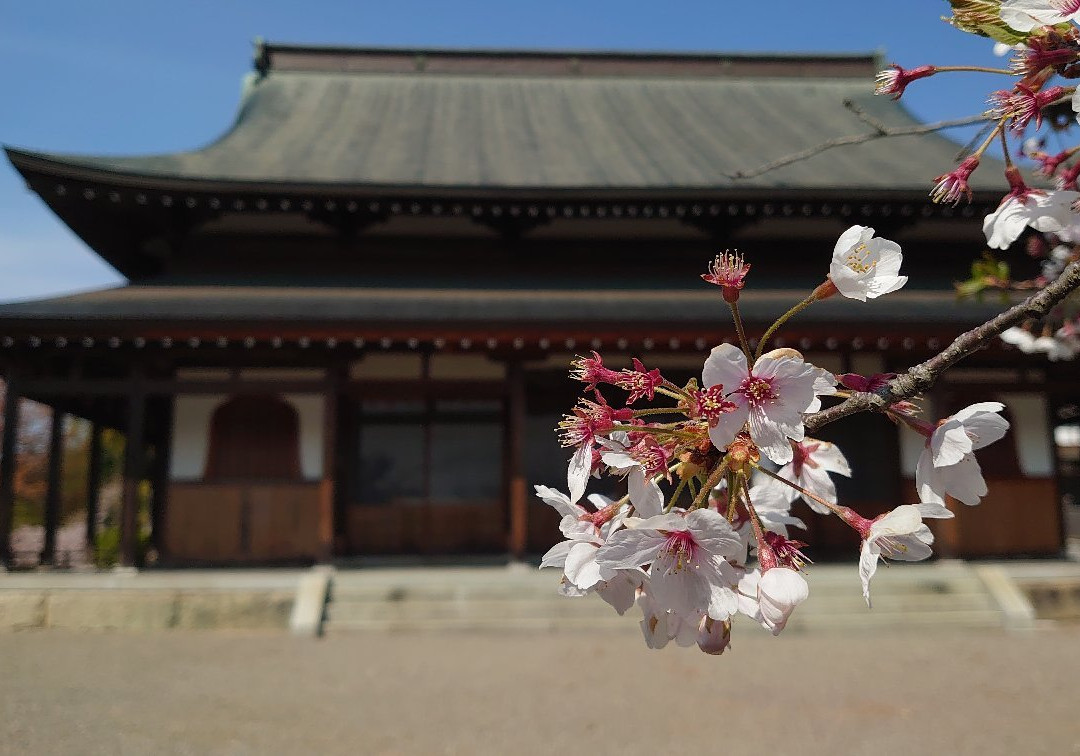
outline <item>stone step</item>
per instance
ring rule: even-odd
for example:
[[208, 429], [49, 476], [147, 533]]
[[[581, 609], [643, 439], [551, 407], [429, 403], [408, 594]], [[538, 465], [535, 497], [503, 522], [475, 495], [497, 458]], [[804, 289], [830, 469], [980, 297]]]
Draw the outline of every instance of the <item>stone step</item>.
[[[617, 627], [626, 622], [635, 623], [640, 618], [636, 609], [631, 609], [621, 619], [608, 605], [594, 597], [576, 599], [558, 598], [553, 601], [512, 600], [412, 601], [390, 603], [364, 602], [331, 603], [327, 608], [325, 632], [354, 629], [499, 628]], [[855, 601], [828, 596], [815, 601], [813, 596], [797, 610], [792, 620], [794, 626], [809, 629], [920, 627], [933, 625], [971, 627], [994, 627], [1003, 625], [1002, 615], [986, 594], [966, 594], [961, 596], [927, 596], [909, 597], [902, 603], [882, 605], [879, 601], [873, 609], [867, 609], [860, 596]]]
[[[640, 616], [633, 608], [623, 618], [597, 597], [570, 599], [557, 594], [558, 572], [518, 568], [466, 568], [433, 572], [405, 569], [341, 571], [335, 574], [326, 613], [326, 632], [386, 629], [520, 629], [543, 630], [636, 627]], [[945, 562], [926, 565], [901, 565], [880, 569], [873, 585], [874, 609], [865, 607], [856, 565], [830, 565], [809, 570], [810, 599], [795, 612], [791, 627], [808, 630], [938, 626], [1001, 627], [1003, 616], [983, 582], [967, 564]]]
[[[541, 616], [545, 614], [563, 615], [569, 613], [595, 611], [611, 612], [610, 607], [597, 597], [568, 598], [555, 595], [541, 598], [523, 597], [467, 597], [428, 599], [407, 598], [395, 601], [354, 600], [336, 598], [328, 604], [327, 613], [330, 618], [375, 617], [387, 615], [418, 617], [425, 615], [444, 616], [458, 616], [469, 613], [496, 616], [501, 614], [527, 612]], [[852, 591], [845, 594], [819, 594], [812, 592], [810, 598], [798, 608], [799, 613], [828, 614], [873, 611], [879, 613], [934, 611], [940, 612], [995, 609], [995, 603], [986, 592], [974, 592], [939, 594], [874, 595], [874, 607], [869, 611], [860, 593]]]
[[[545, 577], [541, 580], [521, 580], [517, 579], [456, 582], [443, 580], [421, 581], [388, 581], [376, 578], [367, 581], [357, 580], [341, 581], [335, 576], [331, 592], [334, 601], [379, 601], [470, 599], [560, 598], [557, 593], [557, 576]], [[945, 595], [986, 592], [983, 584], [976, 576], [967, 573], [960, 575], [935, 577], [923, 579], [901, 579], [875, 578], [872, 595], [883, 597], [894, 595]], [[811, 595], [840, 594], [852, 593], [861, 596], [861, 584], [856, 571], [846, 575], [808, 576]]]

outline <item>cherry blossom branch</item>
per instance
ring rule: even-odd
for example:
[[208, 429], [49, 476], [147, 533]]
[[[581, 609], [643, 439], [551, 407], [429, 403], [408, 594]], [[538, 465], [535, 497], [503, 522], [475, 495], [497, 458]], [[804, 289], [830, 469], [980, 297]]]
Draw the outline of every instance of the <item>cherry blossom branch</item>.
[[[867, 133], [830, 139], [812, 147], [790, 154], [748, 170], [740, 170], [725, 174], [727, 178], [735, 180], [742, 179], [750, 179], [785, 166], [808, 159], [833, 148], [864, 143], [882, 138], [925, 134], [949, 128], [996, 120], [993, 115], [979, 114], [973, 116], [913, 126], [899, 127], [889, 127], [879, 123], [873, 124], [875, 131]], [[853, 110], [853, 104], [846, 100], [846, 106]], [[861, 118], [867, 122], [869, 118]]]
[[771, 337], [784, 323], [792, 317], [808, 307], [818, 299], [818, 291], [816, 288], [812, 293], [795, 305], [782, 315], [768, 328], [759, 341], [758, 347], [754, 356], [754, 361], [760, 358], [764, 351], [766, 344]]
[[752, 363], [753, 361], [752, 353], [745, 332], [743, 323], [738, 305], [737, 300], [732, 300], [729, 304], [737, 334], [739, 340], [739, 344], [748, 361]]
[[930, 389], [944, 371], [956, 363], [988, 345], [1002, 332], [1028, 319], [1042, 317], [1071, 293], [1080, 287], [1080, 260], [1069, 264], [1058, 278], [1042, 290], [983, 324], [960, 335], [941, 353], [910, 369], [874, 392], [856, 392], [841, 403], [808, 416], [803, 424], [808, 435], [815, 433], [827, 424], [856, 413], [866, 411], [883, 412], [894, 403], [912, 398]]

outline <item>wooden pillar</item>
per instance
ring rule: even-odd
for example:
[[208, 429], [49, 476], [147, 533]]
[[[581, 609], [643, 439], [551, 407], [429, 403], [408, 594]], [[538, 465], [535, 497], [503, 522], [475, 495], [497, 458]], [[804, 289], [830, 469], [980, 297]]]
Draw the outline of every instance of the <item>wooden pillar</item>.
[[151, 508], [151, 542], [160, 560], [166, 556], [165, 552], [168, 497], [168, 486], [172, 441], [173, 413], [173, 398], [169, 396], [156, 399], [162, 404], [158, 416], [158, 432], [154, 447], [153, 468], [151, 472], [152, 493]]
[[91, 425], [88, 454], [86, 510], [86, 541], [89, 552], [93, 555], [96, 545], [98, 512], [99, 508], [101, 476], [102, 430], [95, 420]]
[[61, 476], [63, 456], [63, 437], [64, 415], [59, 409], [53, 407], [49, 441], [47, 477], [47, 485], [44, 510], [44, 541], [39, 560], [41, 565], [56, 565], [56, 537], [60, 519], [61, 497]]
[[11, 551], [11, 534], [14, 510], [14, 478], [17, 460], [17, 433], [19, 418], [19, 389], [17, 379], [13, 371], [9, 371], [6, 377], [6, 389], [3, 416], [3, 428], [0, 440], [0, 565], [9, 568], [13, 566], [13, 555]]
[[120, 566], [131, 567], [136, 566], [138, 543], [138, 487], [142, 474], [145, 415], [145, 396], [140, 375], [135, 374], [128, 398], [127, 419], [120, 525]]
[[518, 560], [523, 559], [527, 551], [528, 535], [528, 501], [524, 468], [524, 444], [526, 405], [524, 368], [520, 360], [513, 360], [507, 363], [507, 376], [508, 388], [506, 408], [506, 455], [505, 466], [509, 504], [509, 522], [508, 545], [511, 556]]
[[339, 366], [332, 366], [328, 371], [324, 399], [323, 426], [323, 467], [318, 500], [318, 542], [316, 560], [321, 563], [329, 562], [334, 556], [335, 510], [335, 495], [337, 480], [337, 467], [338, 409], [341, 386], [341, 371]]

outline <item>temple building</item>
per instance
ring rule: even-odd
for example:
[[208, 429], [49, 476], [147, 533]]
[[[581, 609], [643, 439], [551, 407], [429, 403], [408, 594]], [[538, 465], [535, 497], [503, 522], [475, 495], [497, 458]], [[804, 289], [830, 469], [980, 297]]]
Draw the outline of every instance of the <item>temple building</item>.
[[[974, 202], [956, 209], [928, 202], [930, 180], [954, 165], [957, 146], [924, 130], [900, 104], [871, 94], [879, 61], [868, 55], [705, 55], [362, 49], [259, 44], [235, 122], [221, 138], [202, 149], [142, 157], [64, 155], [7, 147], [7, 157], [45, 204], [129, 283], [116, 288], [0, 306], [0, 357], [10, 396], [29, 398], [126, 434], [121, 562], [139, 563], [139, 487], [150, 482], [149, 537], [162, 565], [282, 564], [394, 554], [538, 554], [559, 539], [555, 515], [532, 496], [533, 483], [564, 487], [567, 457], [552, 431], [581, 390], [566, 374], [572, 357], [596, 349], [614, 366], [635, 356], [679, 382], [699, 374], [709, 347], [735, 337], [725, 302], [698, 277], [716, 252], [738, 247], [754, 266], [740, 304], [753, 336], [822, 281], [837, 235], [854, 223], [902, 244], [909, 286], [872, 303], [828, 299], [794, 318], [777, 340], [836, 373], [902, 371], [1001, 309], [999, 302], [957, 302], [952, 287], [982, 248], [981, 219], [1002, 196], [1001, 173], [989, 160], [973, 178]], [[982, 506], [941, 525], [938, 550], [949, 555], [1058, 554], [1064, 541], [1060, 497], [1077, 487], [1071, 451], [1054, 443], [1056, 425], [1075, 429], [1077, 370], [996, 346], [963, 364], [924, 401], [940, 414], [983, 399], [1004, 401], [1013, 431], [980, 455], [991, 489]], [[840, 488], [841, 500], [872, 516], [916, 497], [912, 479], [921, 439], [877, 416], [860, 416], [827, 428], [856, 471]], [[0, 457], [0, 551], [9, 562], [18, 402], [8, 401]], [[836, 523], [806, 513], [813, 556], [853, 556], [856, 541]], [[895, 128], [911, 130], [907, 136], [842, 140]]]

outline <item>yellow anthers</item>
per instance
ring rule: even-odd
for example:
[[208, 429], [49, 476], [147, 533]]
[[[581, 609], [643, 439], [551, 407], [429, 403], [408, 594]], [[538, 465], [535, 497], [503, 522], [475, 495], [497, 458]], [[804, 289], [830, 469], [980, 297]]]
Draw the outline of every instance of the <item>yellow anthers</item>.
[[864, 243], [860, 243], [849, 252], [844, 264], [850, 269], [858, 274], [865, 274], [876, 268], [877, 260], [867, 265], [865, 261], [871, 253]]

